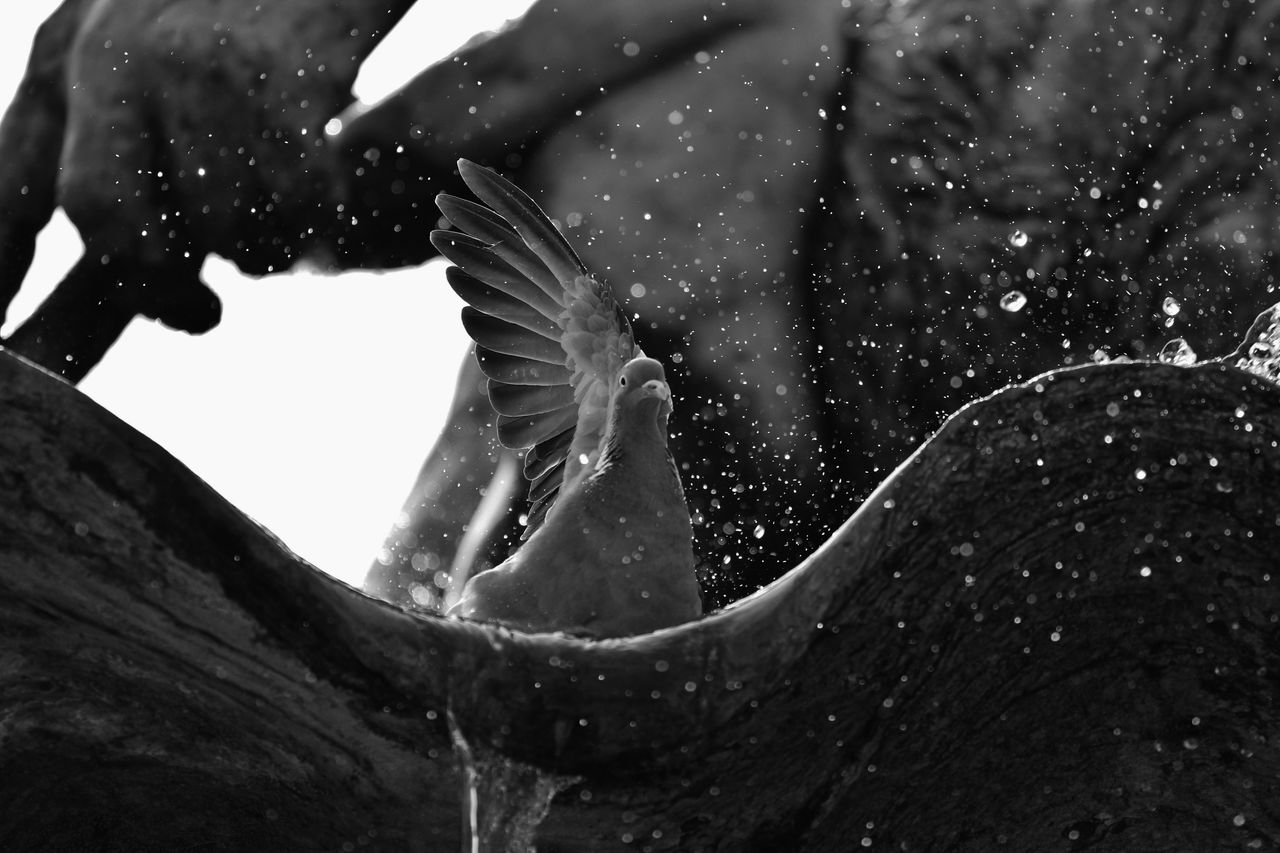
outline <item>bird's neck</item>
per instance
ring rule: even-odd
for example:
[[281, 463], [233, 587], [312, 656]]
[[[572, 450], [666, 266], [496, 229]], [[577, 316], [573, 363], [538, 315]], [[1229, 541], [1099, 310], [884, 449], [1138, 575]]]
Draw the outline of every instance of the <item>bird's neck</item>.
[[649, 464], [668, 458], [667, 437], [664, 421], [647, 420], [638, 424], [619, 419], [609, 422], [602, 444], [602, 449], [597, 469], [602, 470], [608, 467], [630, 468], [634, 466]]
[[[642, 425], [625, 425], [620, 429], [611, 429], [605, 439], [599, 462], [586, 490], [588, 495], [598, 488], [607, 490], [611, 497], [607, 504], [611, 513], [622, 509], [632, 526], [642, 525], [652, 510], [676, 503], [683, 505], [685, 499], [678, 471], [668, 449], [665, 423], [650, 422]], [[690, 537], [686, 522], [683, 529], [670, 517], [663, 525], [664, 532], [678, 539]]]

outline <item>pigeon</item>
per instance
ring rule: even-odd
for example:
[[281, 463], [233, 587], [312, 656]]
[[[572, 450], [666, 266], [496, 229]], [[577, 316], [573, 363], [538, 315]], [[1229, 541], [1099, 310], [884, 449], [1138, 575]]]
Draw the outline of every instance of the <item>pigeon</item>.
[[590, 273], [553, 223], [528, 195], [497, 173], [464, 159], [457, 163], [462, 180], [484, 205], [442, 193], [435, 202], [454, 230], [433, 230], [430, 242], [451, 264], [446, 279], [467, 304], [462, 310], [463, 325], [475, 343], [475, 356], [488, 380], [488, 396], [497, 416], [497, 436], [503, 446], [526, 451], [522, 470], [529, 481], [529, 512], [519, 547], [503, 562], [470, 578], [446, 616], [493, 622], [527, 633], [560, 632], [597, 639], [633, 636], [692, 621], [703, 613], [692, 545], [692, 525], [678, 470], [668, 447], [667, 421], [674, 404], [661, 362], [645, 356], [636, 343], [627, 318], [609, 287]]

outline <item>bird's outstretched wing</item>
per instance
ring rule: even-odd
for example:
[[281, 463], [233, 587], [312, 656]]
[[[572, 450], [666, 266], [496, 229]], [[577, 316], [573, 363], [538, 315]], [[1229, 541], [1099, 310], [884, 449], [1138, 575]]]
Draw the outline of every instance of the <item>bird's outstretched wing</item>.
[[458, 165], [462, 179], [483, 205], [442, 193], [435, 201], [447, 220], [461, 231], [433, 231], [430, 242], [453, 266], [446, 271], [449, 284], [468, 304], [461, 313], [465, 328], [476, 343], [476, 357], [488, 380], [489, 399], [498, 415], [498, 438], [505, 447], [525, 449], [524, 474], [530, 482], [526, 538], [539, 526], [562, 488], [571, 488], [595, 464], [606, 427], [610, 395], [622, 366], [642, 353], [635, 344], [630, 325], [609, 287], [592, 276], [549, 218], [524, 192], [491, 170], [462, 159]]

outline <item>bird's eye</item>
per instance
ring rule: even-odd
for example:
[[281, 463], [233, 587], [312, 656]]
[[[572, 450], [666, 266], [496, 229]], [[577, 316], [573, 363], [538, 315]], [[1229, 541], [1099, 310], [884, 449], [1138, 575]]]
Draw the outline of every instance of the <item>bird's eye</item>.
[[620, 386], [626, 386], [627, 382], [625, 375], [619, 375], [619, 382]]

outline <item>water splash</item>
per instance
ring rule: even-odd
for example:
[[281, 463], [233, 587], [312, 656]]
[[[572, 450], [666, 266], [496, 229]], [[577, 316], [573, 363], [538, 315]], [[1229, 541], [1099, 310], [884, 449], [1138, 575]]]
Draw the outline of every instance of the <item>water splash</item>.
[[482, 745], [469, 743], [462, 733], [450, 708], [447, 718], [456, 756], [461, 764], [463, 790], [462, 853], [533, 853], [536, 830], [550, 809], [551, 801], [558, 792], [579, 781], [577, 777], [555, 776], [533, 766], [516, 761]]
[[1197, 355], [1190, 345], [1183, 338], [1176, 338], [1166, 343], [1159, 353], [1158, 358], [1161, 363], [1183, 366], [1190, 366], [1196, 363]]
[[1242, 348], [1243, 352], [1236, 361], [1236, 366], [1273, 382], [1280, 383], [1280, 303], [1261, 313], [1250, 330]]
[[1011, 290], [1003, 295], [999, 302], [1001, 309], [1011, 313], [1015, 313], [1023, 309], [1026, 305], [1028, 300], [1025, 294], [1018, 290]]

